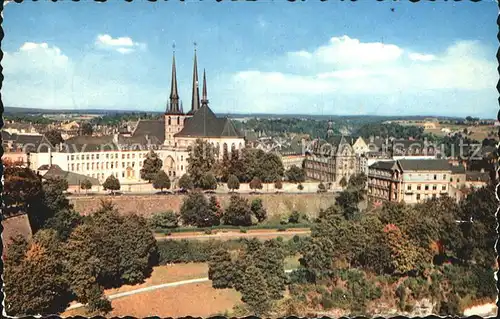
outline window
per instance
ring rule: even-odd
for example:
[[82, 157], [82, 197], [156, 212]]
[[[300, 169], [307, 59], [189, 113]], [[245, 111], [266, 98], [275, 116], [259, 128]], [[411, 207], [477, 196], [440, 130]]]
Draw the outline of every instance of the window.
[[74, 171], [75, 169], [74, 164], [71, 164], [71, 171]]
[[446, 174], [443, 175], [443, 180], [446, 180]]
[[86, 165], [86, 169], [89, 170], [90, 168], [89, 169], [90, 165], [88, 162]]
[[68, 154], [67, 159], [69, 162], [69, 156]]
[[125, 159], [125, 154], [122, 154], [122, 159]]
[[425, 190], [429, 190], [429, 185], [425, 185]]
[[130, 159], [130, 154], [127, 154], [127, 159]]
[[96, 163], [92, 163], [91, 166], [92, 171], [94, 168], [94, 164]]
[[142, 161], [139, 162], [139, 167], [142, 167]]
[[436, 199], [436, 194], [432, 194], [432, 198], [435, 199]]
[[446, 189], [446, 185], [443, 185], [442, 188], [443, 191], [447, 190]]
[[71, 155], [71, 160], [74, 160], [74, 155]]
[[110, 166], [112, 170], [114, 167], [114, 163], [112, 161]]
[[122, 178], [126, 177], [125, 176], [125, 172], [122, 172]]
[[109, 162], [106, 162], [106, 169], [109, 169]]
[[458, 179], [457, 177], [457, 183], [461, 182], [460, 181], [459, 177]]
[[450, 182], [453, 182], [453, 179], [454, 178], [450, 177]]
[[109, 159], [109, 154], [106, 154], [106, 159]]
[[437, 175], [435, 173], [434, 178], [434, 180], [437, 180]]
[[90, 159], [90, 155], [87, 154], [86, 156], [86, 160], [89, 160]]
[[117, 160], [115, 163], [116, 166], [114, 167], [118, 168], [119, 167], [118, 162]]
[[416, 197], [417, 201], [420, 200], [420, 194], [417, 194]]
[[181, 165], [181, 170], [183, 170], [183, 165]]
[[81, 170], [80, 169], [80, 164], [78, 162], [77, 167], [77, 171]]
[[135, 158], [135, 154], [132, 154], [132, 159], [134, 159]]
[[135, 167], [135, 162], [132, 162], [132, 167]]
[[433, 185], [433, 190], [437, 190], [437, 185]]
[[96, 154], [96, 158], [98, 161], [99, 157], [99, 154]]
[[411, 185], [408, 185], [407, 188], [408, 191], [412, 190], [411, 189]]
[[122, 162], [122, 168], [125, 168], [125, 162]]
[[421, 185], [417, 185], [417, 190], [421, 190]]
[[92, 160], [94, 160], [94, 154], [92, 154], [91, 157]]
[[77, 154], [76, 159], [79, 160], [80, 158], [79, 154], [78, 156]]
[[181, 154], [181, 161], [183, 161], [183, 156]]

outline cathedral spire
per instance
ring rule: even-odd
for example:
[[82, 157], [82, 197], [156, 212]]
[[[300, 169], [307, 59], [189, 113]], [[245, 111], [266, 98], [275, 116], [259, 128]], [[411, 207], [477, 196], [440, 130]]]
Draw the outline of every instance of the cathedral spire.
[[174, 52], [173, 50], [172, 71], [171, 87], [170, 100], [170, 105], [167, 109], [167, 113], [178, 113], [180, 112], [179, 105], [179, 98], [177, 84], [176, 70], [175, 57], [175, 43], [173, 46]]
[[203, 73], [203, 84], [202, 93], [201, 106], [208, 106], [207, 90], [206, 77], [206, 73], [204, 68]]
[[190, 112], [193, 113], [197, 111], [200, 107], [199, 87], [198, 82], [197, 60], [196, 51], [196, 42], [193, 44], [195, 45], [194, 56], [193, 78], [193, 82], [191, 110]]

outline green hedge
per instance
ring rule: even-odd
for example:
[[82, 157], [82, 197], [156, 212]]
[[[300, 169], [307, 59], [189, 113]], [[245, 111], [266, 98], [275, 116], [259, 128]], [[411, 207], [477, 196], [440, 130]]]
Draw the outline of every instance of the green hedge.
[[[183, 227], [168, 229], [161, 229], [157, 228], [153, 231], [160, 234], [178, 233], [189, 232], [200, 232], [204, 233], [208, 230], [214, 231], [217, 230], [239, 230], [237, 231], [246, 230], [260, 230], [258, 229], [267, 230], [276, 230], [283, 228], [283, 225], [256, 225], [244, 227], [239, 226], [225, 225], [221, 225], [217, 226], [207, 227], [202, 228], [192, 227]], [[305, 223], [299, 224], [287, 224], [285, 229], [310, 228], [311, 224]]]

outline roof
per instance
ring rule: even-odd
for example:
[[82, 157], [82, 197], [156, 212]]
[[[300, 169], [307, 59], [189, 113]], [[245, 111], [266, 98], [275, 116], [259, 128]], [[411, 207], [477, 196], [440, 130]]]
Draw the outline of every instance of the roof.
[[49, 169], [43, 176], [44, 179], [61, 178], [66, 180], [70, 186], [76, 185], [80, 185], [82, 181], [86, 179], [90, 181], [93, 186], [100, 185], [99, 181], [95, 178], [75, 173], [62, 170], [58, 165], [52, 165]]
[[156, 140], [157, 140], [159, 144], [163, 144], [165, 140], [165, 120], [139, 120], [134, 131], [132, 135], [133, 138], [143, 137], [143, 138], [147, 137], [151, 137]]
[[403, 171], [452, 171], [451, 166], [447, 160], [435, 159], [402, 159], [398, 161]]
[[466, 169], [465, 168], [463, 165], [451, 165], [451, 168], [452, 174], [464, 174], [466, 173]]
[[217, 118], [216, 116], [208, 106], [204, 105], [194, 113], [194, 114], [191, 118], [187, 118], [185, 122], [184, 127], [181, 131], [175, 134], [174, 137], [244, 137], [241, 133], [234, 125], [230, 119], [226, 118]]
[[8, 132], [2, 131], [2, 141], [8, 142], [12, 142], [12, 148], [16, 148], [18, 147], [25, 148], [24, 152], [43, 153], [48, 152], [49, 148], [54, 152], [55, 148], [44, 135], [40, 135], [18, 134], [9, 134]]
[[397, 168], [397, 166], [396, 161], [378, 161], [376, 162], [369, 167], [371, 168], [387, 170], [396, 170]]
[[490, 176], [488, 172], [473, 171], [469, 171], [465, 173], [466, 175], [466, 181], [474, 182], [475, 181], [484, 182], [486, 183], [490, 181]]

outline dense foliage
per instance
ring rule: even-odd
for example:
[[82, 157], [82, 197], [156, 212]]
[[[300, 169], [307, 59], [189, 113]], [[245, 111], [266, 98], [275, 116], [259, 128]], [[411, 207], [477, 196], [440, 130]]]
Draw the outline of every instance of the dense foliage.
[[157, 176], [161, 169], [163, 164], [162, 160], [159, 158], [158, 154], [153, 151], [150, 151], [147, 155], [140, 172], [141, 179], [146, 180], [149, 182], [153, 181]]

